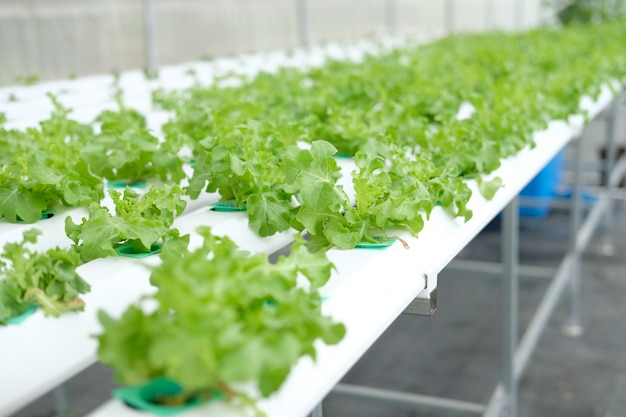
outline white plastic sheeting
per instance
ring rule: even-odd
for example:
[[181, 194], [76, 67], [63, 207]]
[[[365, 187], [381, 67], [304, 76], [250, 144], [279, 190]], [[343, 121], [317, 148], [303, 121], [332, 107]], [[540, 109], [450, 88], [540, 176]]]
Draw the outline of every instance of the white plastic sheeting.
[[[0, 85], [7, 85], [30, 76], [46, 80], [146, 67], [142, 0], [3, 0], [0, 4]], [[162, 65], [209, 57], [294, 46], [299, 43], [297, 0], [153, 0], [156, 12], [157, 51]], [[306, 0], [308, 41], [315, 42], [359, 37], [387, 29], [415, 32], [439, 31], [444, 28], [462, 31], [492, 28], [517, 29], [533, 26], [540, 21], [539, 0]]]

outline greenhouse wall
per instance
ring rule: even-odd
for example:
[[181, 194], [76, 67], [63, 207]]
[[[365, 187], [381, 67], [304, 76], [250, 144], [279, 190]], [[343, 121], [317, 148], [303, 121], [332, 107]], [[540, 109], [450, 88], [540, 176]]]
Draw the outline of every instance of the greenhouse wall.
[[3, 0], [0, 4], [0, 85], [125, 70], [146, 67], [144, 23], [144, 6], [153, 1], [155, 13], [155, 41], [159, 64], [168, 64], [229, 54], [296, 46], [304, 41], [318, 42], [359, 37], [387, 30], [398, 30], [415, 33], [450, 30], [465, 31], [493, 28], [518, 29], [534, 26], [542, 21], [540, 0]]

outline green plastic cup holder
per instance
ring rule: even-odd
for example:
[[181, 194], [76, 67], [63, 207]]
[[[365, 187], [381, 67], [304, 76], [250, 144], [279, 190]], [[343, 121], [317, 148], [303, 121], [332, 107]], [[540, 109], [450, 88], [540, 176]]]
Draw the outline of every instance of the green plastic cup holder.
[[13, 325], [17, 325], [22, 323], [23, 322], [35, 313], [39, 307], [37, 304], [32, 304], [34, 305], [29, 306], [27, 310], [23, 313], [17, 316], [10, 318], [5, 322], [8, 324]]
[[178, 405], [166, 405], [157, 403], [156, 400], [160, 397], [174, 396], [180, 394], [183, 390], [181, 385], [167, 378], [158, 378], [143, 385], [120, 388], [113, 391], [114, 396], [125, 403], [129, 407], [152, 413], [159, 416], [171, 416], [194, 408], [211, 401], [216, 401], [221, 399], [225, 396], [222, 392], [216, 389], [208, 389], [197, 395], [192, 396], [186, 404]]
[[147, 187], [147, 183], [144, 181], [129, 182], [129, 181], [122, 180], [120, 181], [110, 181], [107, 183], [107, 187], [110, 188], [126, 188], [127, 186], [131, 188], [143, 189]]
[[241, 207], [237, 205], [235, 201], [220, 201], [211, 205], [211, 210], [219, 212], [237, 212], [246, 211], [247, 208], [245, 203]]
[[375, 238], [376, 242], [359, 242], [356, 246], [356, 248], [369, 249], [383, 249], [391, 246], [397, 239], [395, 238], [389, 238], [384, 240], [380, 240], [382, 239], [377, 237]]
[[[41, 213], [40, 220], [46, 220], [51, 218], [56, 214], [55, 210], [46, 209], [48, 210], [43, 210]], [[18, 214], [15, 219], [19, 222], [23, 222], [23, 220]]]
[[333, 155], [333, 157], [341, 159], [348, 159], [354, 157], [350, 154], [348, 153], [337, 153]]
[[43, 210], [40, 219], [43, 220], [49, 219], [53, 217], [56, 214], [54, 210]]
[[162, 248], [162, 244], [153, 244], [150, 249], [150, 252], [135, 252], [131, 244], [127, 244], [115, 248], [115, 250], [119, 256], [122, 256], [131, 258], [140, 259], [144, 258], [160, 253]]

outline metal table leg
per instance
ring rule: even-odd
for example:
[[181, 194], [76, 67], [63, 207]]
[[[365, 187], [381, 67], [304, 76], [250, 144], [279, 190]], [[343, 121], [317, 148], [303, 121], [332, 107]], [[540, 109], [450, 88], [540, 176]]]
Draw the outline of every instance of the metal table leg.
[[615, 125], [619, 99], [615, 99], [609, 108], [606, 120], [605, 135], [605, 158], [603, 162], [602, 170], [605, 181], [605, 186], [609, 197], [609, 201], [605, 211], [605, 215], [603, 218], [604, 240], [600, 250], [603, 255], [610, 256], [615, 255], [615, 249], [613, 229], [614, 215], [614, 206], [613, 201], [614, 187], [611, 186], [609, 179], [614, 166], [615, 166], [616, 154], [615, 131]]
[[517, 401], [517, 378], [515, 374], [515, 356], [518, 340], [518, 289], [519, 221], [519, 214], [518, 199], [514, 198], [506, 207], [503, 214], [502, 248], [503, 268], [503, 298], [502, 314], [503, 322], [503, 337], [502, 380], [505, 396], [505, 415], [509, 417], [517, 417], [518, 412]]
[[64, 417], [69, 416], [69, 412], [67, 395], [66, 384], [62, 384], [54, 389], [54, 397], [56, 410], [59, 417]]
[[313, 411], [311, 415], [311, 417], [323, 417], [322, 408], [322, 403], [319, 403]]
[[581, 171], [582, 169], [582, 151], [581, 140], [579, 136], [573, 143], [575, 156], [574, 177], [574, 182], [572, 196], [572, 207], [570, 221], [570, 233], [568, 254], [571, 258], [570, 277], [569, 281], [570, 291], [570, 316], [568, 321], [562, 328], [562, 332], [566, 335], [572, 337], [577, 337], [581, 336], [583, 332], [583, 328], [580, 323], [580, 306], [581, 302], [580, 273], [580, 268], [582, 251], [578, 249], [577, 240], [577, 235], [581, 221], [582, 209], [581, 199], [582, 179]]

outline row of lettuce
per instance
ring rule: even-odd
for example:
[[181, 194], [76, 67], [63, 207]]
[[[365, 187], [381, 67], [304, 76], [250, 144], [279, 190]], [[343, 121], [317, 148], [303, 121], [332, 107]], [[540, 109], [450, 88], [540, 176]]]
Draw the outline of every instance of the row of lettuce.
[[[626, 25], [617, 23], [564, 29], [542, 29], [519, 34], [496, 33], [452, 36], [419, 48], [407, 47], [364, 58], [361, 62], [329, 61], [324, 66], [306, 71], [286, 68], [275, 74], [263, 73], [237, 87], [224, 86], [239, 76], [230, 74], [209, 87], [198, 85], [183, 91], [154, 92], [154, 104], [173, 115], [163, 127], [164, 141], [147, 129], [145, 116], [119, 103], [119, 110], [102, 112], [93, 125], [80, 124], [51, 96], [57, 110], [38, 127], [22, 131], [0, 128], [0, 215], [5, 221], [35, 223], [45, 211], [63, 206], [87, 206], [89, 214], [79, 225], [66, 217], [65, 230], [74, 247], [37, 253], [28, 248], [38, 233], [29, 230], [21, 243], [6, 244], [0, 264], [0, 324], [38, 304], [49, 316], [84, 307], [78, 296], [90, 289], [75, 271], [78, 264], [124, 252], [147, 253], [161, 247], [162, 265], [152, 270], [151, 281], [157, 288], [157, 309], [146, 314], [139, 305], [130, 307], [119, 321], [101, 313], [105, 331], [100, 337], [99, 359], [115, 368], [121, 381], [134, 384], [165, 375], [185, 387], [181, 401], [210, 387], [249, 406], [255, 402], [232, 387], [239, 381], [257, 380], [263, 397], [275, 392], [301, 355], [315, 356], [313, 341], [320, 337], [327, 343], [340, 342], [346, 329], [322, 315], [318, 288], [328, 280], [332, 266], [324, 254], [329, 247], [346, 249], [387, 239], [390, 232], [401, 228], [416, 236], [436, 205], [468, 221], [473, 214], [466, 206], [472, 194], [465, 180], [476, 179], [482, 194], [490, 199], [500, 186], [500, 180], [485, 181], [481, 178], [498, 168], [501, 160], [533, 144], [533, 132], [547, 128], [548, 122], [580, 112], [577, 104], [583, 95], [597, 96], [603, 84], [610, 84], [626, 75]], [[251, 229], [266, 237], [291, 228], [308, 236], [306, 243], [299, 238], [290, 256], [272, 265], [265, 255], [253, 255], [238, 249], [228, 238], [215, 237], [206, 227], [199, 230], [205, 245], [194, 251], [188, 250], [188, 238], [171, 226], [185, 208], [185, 196], [194, 199], [204, 192], [218, 192], [223, 202], [246, 211]], [[102, 205], [105, 181], [158, 183], [145, 193], [109, 191], [115, 206], [115, 214]], [[338, 183], [340, 172], [337, 157], [353, 157], [353, 200]], [[306, 291], [295, 283], [299, 272], [312, 282]], [[469, 117], [458, 117], [459, 109], [468, 104], [475, 110]], [[190, 177], [182, 168], [191, 162]]]

